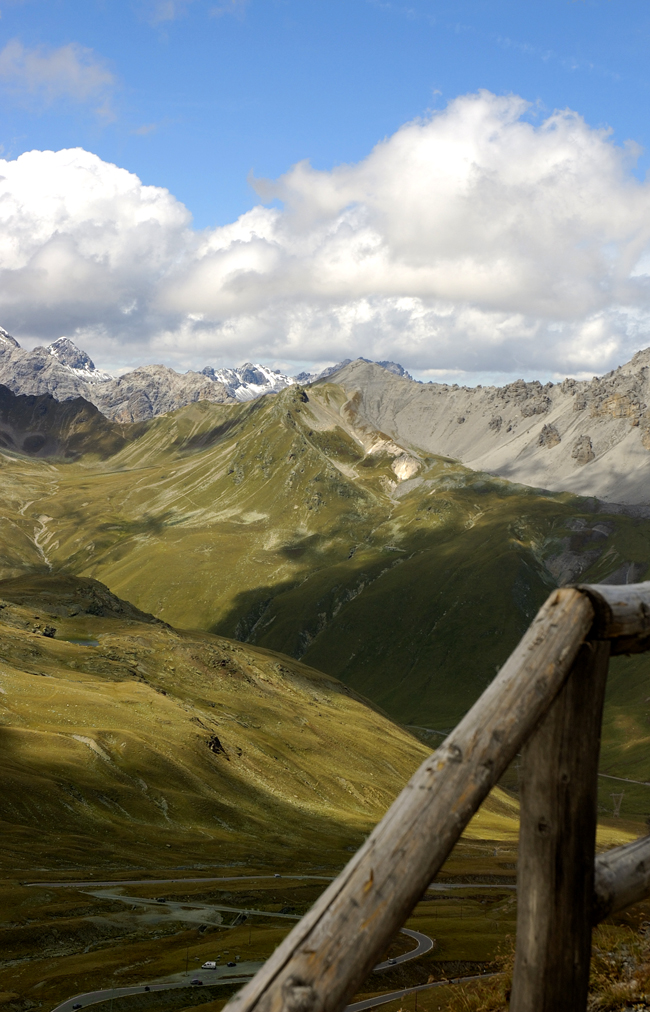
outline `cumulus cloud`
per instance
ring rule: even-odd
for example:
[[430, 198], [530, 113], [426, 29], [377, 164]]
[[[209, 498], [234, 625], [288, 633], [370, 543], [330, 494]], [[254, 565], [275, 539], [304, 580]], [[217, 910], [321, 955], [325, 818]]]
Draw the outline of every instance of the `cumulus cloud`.
[[42, 47], [31, 49], [25, 48], [19, 40], [13, 39], [7, 43], [0, 52], [0, 82], [10, 91], [22, 98], [29, 97], [50, 105], [57, 100], [63, 98], [79, 102], [103, 100], [100, 110], [106, 114], [108, 95], [115, 83], [113, 75], [102, 60], [97, 57], [91, 49], [70, 43], [57, 49]]
[[523, 373], [604, 372], [650, 341], [650, 186], [630, 174], [634, 151], [614, 145], [606, 131], [591, 129], [575, 112], [557, 112], [538, 125], [529, 121], [523, 99], [482, 93], [458, 98], [443, 111], [405, 125], [358, 163], [320, 172], [301, 162], [278, 180], [256, 182], [262, 201], [280, 200], [281, 208], [259, 205], [232, 224], [201, 232], [193, 231], [187, 210], [163, 189], [144, 186], [136, 177], [83, 151], [31, 152], [0, 167], [0, 323], [17, 333], [74, 336], [106, 364], [106, 354], [163, 359], [172, 363], [229, 362], [250, 358], [284, 362], [327, 361], [359, 355], [397, 359], [414, 370]]

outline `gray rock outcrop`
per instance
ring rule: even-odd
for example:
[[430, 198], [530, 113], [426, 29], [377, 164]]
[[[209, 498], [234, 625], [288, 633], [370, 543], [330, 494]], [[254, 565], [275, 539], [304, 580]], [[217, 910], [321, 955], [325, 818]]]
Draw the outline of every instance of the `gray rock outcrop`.
[[19, 347], [19, 344], [16, 339], [9, 334], [4, 328], [0, 327], [0, 348], [5, 347]]
[[89, 397], [106, 416], [119, 422], [131, 422], [149, 419], [200, 400], [205, 400], [218, 403], [230, 403], [235, 400], [223, 383], [211, 379], [204, 374], [190, 371], [182, 375], [163, 365], [151, 365], [142, 367], [93, 389], [93, 396]]
[[587, 381], [568, 379], [556, 384], [520, 380], [502, 387], [465, 387], [435, 383], [418, 383], [361, 359], [340, 368], [330, 379], [343, 386], [350, 398], [344, 408], [400, 443], [458, 459], [471, 468], [496, 474], [516, 482], [555, 491], [565, 490], [615, 503], [650, 504], [650, 349], [644, 349], [624, 365], [606, 375]]

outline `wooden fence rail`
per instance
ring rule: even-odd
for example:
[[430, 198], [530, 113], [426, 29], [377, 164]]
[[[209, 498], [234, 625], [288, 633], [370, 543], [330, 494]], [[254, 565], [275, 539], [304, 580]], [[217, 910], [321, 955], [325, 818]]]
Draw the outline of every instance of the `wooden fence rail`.
[[358, 852], [250, 982], [229, 1003], [227, 1012], [339, 1012], [358, 988], [445, 861], [466, 825], [518, 751], [523, 750], [520, 847], [519, 851], [517, 943], [511, 1007], [516, 1012], [582, 1012], [586, 1007], [592, 922], [650, 892], [650, 848], [645, 839], [594, 860], [598, 750], [605, 683], [610, 654], [650, 649], [650, 582], [620, 587], [598, 585], [559, 589], [552, 593], [495, 679], [442, 745], [423, 763]]
[[646, 836], [624, 846], [618, 847], [598, 856], [595, 863], [595, 878], [593, 920], [594, 924], [646, 898], [650, 893], [650, 836]]

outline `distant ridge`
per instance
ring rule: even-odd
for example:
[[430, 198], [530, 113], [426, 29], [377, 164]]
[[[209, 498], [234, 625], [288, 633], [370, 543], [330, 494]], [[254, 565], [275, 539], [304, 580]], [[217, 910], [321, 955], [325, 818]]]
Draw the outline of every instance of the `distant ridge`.
[[[146, 420], [178, 409], [196, 401], [205, 400], [215, 403], [230, 403], [251, 401], [263, 395], [276, 393], [296, 383], [304, 384], [329, 377], [351, 363], [347, 359], [318, 373], [300, 373], [296, 378], [262, 365], [248, 362], [238, 367], [216, 369], [208, 365], [199, 372], [191, 370], [183, 374], [161, 364], [144, 365], [118, 377], [96, 367], [90, 356], [67, 337], [62, 337], [45, 347], [38, 347], [30, 351], [22, 348], [17, 340], [0, 327], [0, 382], [15, 393], [36, 396], [48, 394], [60, 402], [82, 397], [93, 404], [107, 417], [118, 422], [133, 422]], [[399, 376], [411, 377], [398, 363], [383, 362], [380, 366]]]
[[629, 363], [590, 381], [565, 380], [554, 384], [519, 380], [502, 387], [466, 387], [437, 383], [416, 383], [384, 363], [376, 364], [359, 359], [338, 370], [335, 381], [345, 389], [356, 418], [382, 431], [400, 443], [459, 460], [475, 471], [486, 471], [515, 482], [554, 491], [569, 491], [615, 503], [642, 505], [650, 504], [650, 348], [638, 352]]

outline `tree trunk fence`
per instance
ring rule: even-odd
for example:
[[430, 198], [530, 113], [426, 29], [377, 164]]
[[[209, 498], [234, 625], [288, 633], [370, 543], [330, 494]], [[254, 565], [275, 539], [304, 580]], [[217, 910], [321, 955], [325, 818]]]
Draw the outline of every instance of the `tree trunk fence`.
[[493, 682], [443, 743], [420, 767], [360, 849], [254, 977], [227, 1005], [228, 1012], [339, 1012], [358, 989], [443, 864], [472, 816], [518, 752], [522, 754], [516, 953], [510, 1007], [513, 1012], [584, 1012], [587, 1003], [592, 925], [650, 894], [650, 836], [595, 857], [598, 758], [604, 693], [610, 655], [650, 650], [650, 582], [625, 586], [587, 585], [554, 590]]

